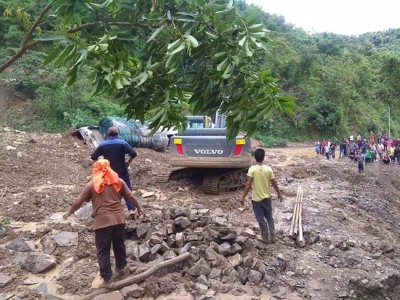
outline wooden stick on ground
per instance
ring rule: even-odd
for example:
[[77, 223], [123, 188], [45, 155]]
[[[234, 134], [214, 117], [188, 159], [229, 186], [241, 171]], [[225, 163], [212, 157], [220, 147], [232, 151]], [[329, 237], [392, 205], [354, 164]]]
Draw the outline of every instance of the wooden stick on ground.
[[299, 228], [299, 232], [296, 241], [298, 246], [300, 247], [304, 247], [305, 245], [305, 241], [303, 235], [302, 217], [303, 198], [303, 189], [301, 188], [300, 198], [299, 211], [299, 222], [298, 220]]
[[295, 203], [293, 213], [292, 221], [289, 234], [292, 237], [294, 237], [294, 233], [295, 225], [297, 221], [296, 219], [297, 217], [298, 204], [299, 192], [299, 186], [297, 190], [296, 200]]
[[81, 298], [81, 300], [90, 300], [94, 297], [98, 295], [113, 291], [114, 290], [118, 290], [126, 286], [132, 285], [132, 284], [141, 282], [155, 273], [162, 269], [173, 266], [186, 260], [190, 257], [190, 253], [187, 252], [174, 258], [163, 262], [155, 266], [140, 274], [131, 276], [127, 278], [117, 282], [113, 283], [109, 289], [102, 288], [97, 290]]

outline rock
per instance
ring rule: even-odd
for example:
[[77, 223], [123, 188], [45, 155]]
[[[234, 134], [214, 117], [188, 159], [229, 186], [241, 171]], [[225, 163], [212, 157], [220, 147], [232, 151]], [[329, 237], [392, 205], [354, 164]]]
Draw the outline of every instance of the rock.
[[147, 261], [149, 256], [151, 252], [151, 250], [148, 244], [149, 243], [142, 243], [142, 244], [138, 246], [138, 257], [140, 261], [145, 262]]
[[186, 243], [183, 248], [180, 249], [179, 254], [183, 254], [187, 252], [191, 249], [191, 245], [193, 245], [189, 242], [190, 243]]
[[176, 255], [173, 250], [169, 250], [167, 251], [163, 254], [163, 258], [164, 260], [168, 260], [172, 259], [176, 257]]
[[48, 285], [44, 282], [43, 282], [39, 284], [37, 288], [36, 286], [36, 290], [40, 293], [43, 294], [47, 294], [49, 293], [49, 289]]
[[196, 282], [206, 286], [209, 287], [209, 283], [206, 276], [202, 275], [200, 275], [196, 280]]
[[252, 269], [249, 273], [248, 278], [250, 283], [256, 285], [258, 285], [261, 281], [263, 276], [262, 275], [260, 272], [253, 270]]
[[225, 242], [220, 245], [219, 245], [218, 249], [218, 253], [225, 256], [229, 255], [231, 252], [231, 246], [229, 242]]
[[188, 219], [190, 218], [184, 217], [183, 216], [180, 222], [180, 226], [183, 228], [187, 228], [191, 225], [191, 221]]
[[152, 235], [149, 240], [149, 242], [148, 240], [149, 244], [151, 247], [157, 244], [161, 244], [163, 241], [162, 239], [157, 236]]
[[202, 295], [206, 294], [208, 290], [208, 286], [204, 285], [200, 283], [196, 283], [194, 289], [195, 287], [195, 289], [198, 293]]
[[239, 278], [239, 275], [237, 271], [230, 265], [229, 264], [222, 272], [222, 276], [223, 274], [222, 281], [224, 283], [232, 283], [236, 282]]
[[74, 214], [75, 217], [82, 220], [84, 219], [88, 219], [92, 217], [93, 211], [92, 203], [90, 201], [89, 203], [77, 210]]
[[120, 290], [121, 294], [126, 298], [130, 297], [135, 298], [142, 298], [145, 292], [145, 289], [136, 284], [132, 284], [132, 285], [125, 287], [124, 288]]
[[186, 236], [186, 241], [190, 242], [194, 241], [198, 241], [202, 239], [197, 235], [195, 234], [191, 234]]
[[249, 273], [249, 270], [245, 268], [239, 267], [238, 266], [237, 270], [239, 277], [240, 280], [242, 284], [245, 284], [247, 282]]
[[332, 251], [335, 247], [335, 246], [331, 244], [329, 247], [329, 250]]
[[42, 246], [42, 252], [46, 254], [52, 254], [56, 248], [57, 246], [57, 244], [50, 234], [47, 234], [40, 242]]
[[37, 284], [38, 282], [34, 280], [33, 280], [28, 279], [24, 280], [22, 284], [25, 285], [29, 286]]
[[78, 245], [78, 233], [76, 232], [61, 231], [57, 233], [56, 233], [53, 238], [57, 244], [58, 245], [62, 247], [67, 247], [74, 246]]
[[175, 242], [176, 246], [180, 248], [183, 247], [185, 240], [183, 233], [184, 232], [180, 232], [175, 235]]
[[154, 191], [150, 191], [152, 192], [145, 192], [141, 194], [142, 198], [147, 198], [152, 196], [156, 194]]
[[291, 271], [287, 271], [286, 274], [288, 277], [291, 277], [295, 275], [296, 273]]
[[172, 247], [175, 243], [175, 237], [174, 235], [170, 235], [167, 240], [167, 243], [166, 243], [168, 247]]
[[187, 273], [192, 276], [196, 276], [197, 277], [201, 275], [207, 276], [210, 274], [211, 270], [210, 265], [202, 258], [201, 258], [191, 267], [187, 270]]
[[255, 232], [251, 229], [250, 228], [246, 228], [241, 234], [248, 237], [252, 238], [256, 238], [256, 236]]
[[6, 248], [12, 250], [19, 252], [32, 252], [35, 250], [35, 246], [34, 242], [28, 240], [24, 238], [19, 238], [15, 240], [14, 240], [7, 245]]
[[60, 271], [63, 271], [71, 266], [75, 263], [75, 258], [73, 257], [71, 257], [67, 259], [62, 262], [60, 266]]
[[165, 231], [167, 235], [174, 234], [175, 232], [175, 224], [173, 222], [169, 222], [165, 224]]
[[148, 233], [148, 232], [151, 228], [151, 224], [149, 223], [142, 223], [138, 224], [136, 229], [136, 233], [139, 239], [140, 238], [141, 238]]
[[29, 253], [25, 257], [21, 259], [21, 265], [23, 268], [29, 272], [36, 273], [40, 273], [44, 272], [48, 270], [56, 265], [56, 259], [54, 256], [45, 254], [37, 253]]
[[156, 254], [162, 247], [162, 245], [160, 244], [156, 244], [158, 245], [154, 245], [151, 249], [150, 252], [151, 250], [151, 254]]
[[200, 215], [205, 216], [209, 216], [210, 214], [210, 209], [199, 209], [198, 212]]
[[235, 240], [233, 242], [238, 244], [240, 245], [244, 245], [246, 243], [247, 239], [248, 238], [241, 235], [240, 235], [238, 236], [237, 236]]
[[227, 258], [229, 262], [234, 268], [238, 266], [242, 263], [242, 256], [238, 253], [235, 254], [235, 255], [227, 257]]
[[371, 254], [371, 257], [375, 259], [376, 259], [382, 256], [383, 253], [381, 252], [378, 252]]
[[121, 292], [117, 291], [112, 291], [114, 292], [111, 292], [99, 295], [94, 297], [92, 300], [124, 300], [124, 297]]
[[237, 243], [234, 243], [231, 248], [231, 253], [234, 254], [241, 252], [243, 250], [241, 246]]
[[220, 217], [216, 217], [214, 221], [215, 224], [219, 226], [224, 226], [228, 225], [228, 220], [226, 218]]
[[209, 261], [213, 261], [217, 259], [217, 257], [218, 253], [214, 251], [214, 249], [210, 247], [208, 247], [205, 252], [205, 258]]
[[13, 282], [13, 278], [3, 273], [0, 273], [0, 288], [2, 288], [6, 286], [12, 282]]
[[277, 256], [278, 259], [282, 261], [285, 261], [285, 258], [284, 257], [280, 252]]
[[235, 233], [230, 233], [226, 235], [220, 237], [220, 239], [226, 241], [235, 240], [237, 238], [237, 234]]
[[286, 178], [286, 182], [290, 184], [290, 183], [294, 182], [294, 178], [290, 176], [287, 176]]
[[214, 209], [212, 213], [214, 214], [212, 215], [219, 216], [224, 216], [224, 213], [222, 209], [221, 208], [218, 208]]
[[190, 211], [188, 209], [184, 208], [174, 208], [176, 209], [172, 209], [170, 212], [171, 217], [175, 219], [176, 218], [180, 216], [188, 217], [190, 215]]
[[219, 280], [221, 278], [222, 270], [217, 268], [212, 268], [210, 274], [208, 276], [209, 279], [217, 279]]
[[165, 242], [162, 242], [161, 245], [161, 252], [163, 253], [169, 250], [170, 250], [170, 246]]

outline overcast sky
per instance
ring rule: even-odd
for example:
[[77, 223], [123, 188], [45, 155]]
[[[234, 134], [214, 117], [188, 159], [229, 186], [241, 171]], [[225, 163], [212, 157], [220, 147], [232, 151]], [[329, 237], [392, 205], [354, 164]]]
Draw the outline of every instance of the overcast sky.
[[286, 23], [290, 23], [302, 28], [309, 33], [322, 32], [331, 32], [339, 34], [352, 35], [358, 35], [367, 32], [381, 31], [391, 28], [400, 28], [400, 0], [299, 0], [245, 0], [249, 4], [255, 4], [263, 8], [265, 12], [284, 16]]

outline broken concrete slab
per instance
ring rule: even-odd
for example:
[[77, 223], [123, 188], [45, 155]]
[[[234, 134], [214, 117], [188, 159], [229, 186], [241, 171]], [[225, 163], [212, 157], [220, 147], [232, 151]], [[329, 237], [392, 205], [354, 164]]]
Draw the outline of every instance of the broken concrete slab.
[[24, 238], [18, 238], [9, 243], [6, 247], [8, 249], [19, 252], [31, 252], [35, 251], [35, 246], [34, 242]]
[[21, 258], [20, 262], [22, 267], [29, 272], [36, 273], [40, 273], [44, 272], [48, 270], [56, 265], [56, 259], [54, 256], [40, 253], [29, 253], [23, 258]]
[[69, 247], [78, 245], [78, 240], [79, 236], [77, 232], [61, 231], [57, 233], [56, 233], [53, 238], [57, 244], [58, 246], [65, 247]]

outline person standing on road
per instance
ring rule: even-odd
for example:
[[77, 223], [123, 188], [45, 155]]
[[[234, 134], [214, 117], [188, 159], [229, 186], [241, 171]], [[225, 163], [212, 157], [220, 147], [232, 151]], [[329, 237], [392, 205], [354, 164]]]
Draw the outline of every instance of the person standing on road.
[[124, 275], [129, 275], [129, 269], [127, 268], [126, 251], [124, 240], [125, 238], [125, 217], [123, 204], [121, 202], [121, 197], [123, 196], [135, 205], [139, 214], [144, 213], [141, 205], [122, 179], [119, 178], [117, 173], [111, 169], [109, 161], [105, 159], [98, 159], [93, 166], [93, 179], [87, 183], [76, 200], [72, 204], [69, 210], [63, 216], [64, 220], [80, 208], [83, 203], [92, 200], [94, 219], [93, 227], [95, 234], [95, 240], [97, 251], [98, 262], [100, 270], [100, 274], [103, 279], [102, 287], [110, 287], [113, 273], [111, 268], [110, 253], [112, 243], [116, 266], [116, 277]]
[[[130, 190], [132, 190], [132, 186], [130, 181], [128, 169], [129, 166], [133, 160], [137, 155], [136, 151], [125, 141], [118, 138], [118, 127], [113, 126], [108, 129], [108, 139], [100, 143], [98, 147], [91, 156], [91, 159], [95, 161], [102, 155], [105, 159], [109, 160], [111, 167], [126, 184]], [[135, 215], [135, 206], [128, 200], [130, 199], [124, 198], [130, 215], [133, 216]], [[125, 157], [128, 153], [129, 157], [127, 162]]]
[[253, 188], [252, 193], [252, 207], [261, 232], [261, 236], [264, 242], [268, 242], [268, 226], [271, 237], [271, 242], [273, 243], [277, 241], [273, 216], [271, 195], [270, 190], [270, 184], [275, 189], [279, 201], [282, 202], [282, 196], [277, 183], [274, 178], [274, 174], [270, 166], [264, 165], [265, 151], [259, 148], [254, 153], [256, 164], [250, 167], [247, 174], [248, 178], [246, 186], [241, 199], [241, 203], [244, 204], [247, 195], [251, 188]]

